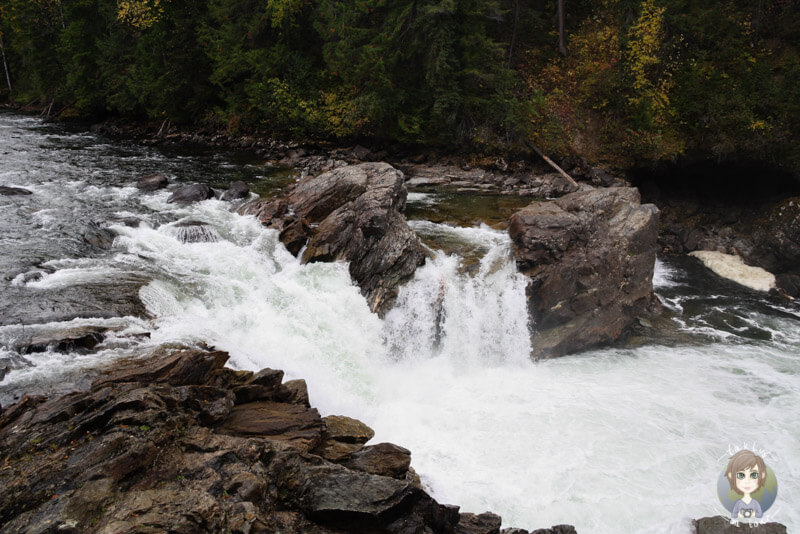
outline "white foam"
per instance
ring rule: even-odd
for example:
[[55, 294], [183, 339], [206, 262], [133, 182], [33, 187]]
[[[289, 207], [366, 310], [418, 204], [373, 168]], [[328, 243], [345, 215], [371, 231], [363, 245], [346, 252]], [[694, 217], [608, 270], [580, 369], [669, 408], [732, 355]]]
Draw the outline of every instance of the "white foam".
[[434, 205], [436, 202], [436, 196], [430, 193], [416, 192], [409, 192], [407, 195], [407, 203], [411, 203], [425, 205]]
[[776, 287], [776, 283], [775, 276], [762, 268], [746, 265], [740, 256], [726, 254], [714, 251], [695, 251], [690, 253], [690, 255], [696, 257], [702, 261], [704, 265], [720, 276], [727, 278], [752, 289], [765, 292]]
[[673, 287], [680, 285], [676, 280], [677, 274], [677, 270], [664, 262], [656, 258], [654, 267], [654, 271], [652, 283], [655, 289]]

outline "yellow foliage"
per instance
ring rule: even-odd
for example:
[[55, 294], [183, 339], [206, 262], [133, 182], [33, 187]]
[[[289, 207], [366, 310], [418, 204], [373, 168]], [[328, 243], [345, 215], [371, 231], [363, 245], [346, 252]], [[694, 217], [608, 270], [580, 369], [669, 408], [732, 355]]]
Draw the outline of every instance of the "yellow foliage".
[[117, 18], [121, 21], [142, 30], [151, 27], [163, 15], [164, 11], [161, 0], [118, 0], [117, 5]]
[[652, 107], [655, 123], [661, 123], [664, 119], [664, 113], [668, 110], [670, 101], [669, 94], [672, 87], [671, 73], [662, 61], [662, 44], [664, 40], [663, 18], [665, 7], [656, 6], [656, 0], [644, 0], [640, 17], [628, 32], [628, 49], [626, 53], [627, 64], [633, 79], [632, 83], [633, 95], [629, 97], [629, 103], [633, 106], [644, 104]]

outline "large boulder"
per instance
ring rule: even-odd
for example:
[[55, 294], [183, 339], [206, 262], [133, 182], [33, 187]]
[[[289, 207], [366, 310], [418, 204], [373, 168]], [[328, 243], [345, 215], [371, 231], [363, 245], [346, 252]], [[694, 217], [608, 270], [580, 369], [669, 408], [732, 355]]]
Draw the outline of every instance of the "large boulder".
[[297, 255], [304, 249], [302, 260], [306, 262], [348, 260], [351, 276], [359, 285], [373, 311], [383, 314], [390, 308], [396, 298], [399, 285], [411, 277], [416, 269], [424, 260], [424, 252], [416, 235], [408, 226], [402, 213], [407, 195], [403, 173], [386, 163], [366, 163], [338, 168], [315, 177], [307, 177], [299, 181], [285, 197], [246, 204], [239, 213], [256, 215], [264, 224], [280, 230], [280, 238], [290, 251]]
[[533, 357], [555, 357], [615, 341], [625, 334], [638, 316], [647, 314], [657, 306], [652, 287], [658, 229], [658, 209], [652, 204], [641, 205], [638, 189], [623, 187], [575, 192], [553, 201], [534, 202], [512, 216], [509, 229], [519, 270], [529, 277], [528, 298], [533, 327]]
[[32, 195], [33, 193], [29, 190], [23, 188], [8, 186], [0, 186], [0, 195], [7, 196], [15, 196]]
[[208, 185], [196, 183], [189, 185], [183, 186], [174, 191], [171, 196], [167, 199], [168, 203], [188, 204], [214, 198], [214, 192]]
[[137, 188], [142, 191], [154, 191], [165, 188], [169, 185], [169, 181], [167, 177], [160, 173], [156, 173], [139, 177], [137, 181]]
[[755, 222], [752, 238], [753, 248], [746, 253], [746, 258], [750, 263], [760, 266], [773, 273], [785, 273], [795, 275], [800, 275], [800, 197], [790, 197], [777, 202], [762, 211], [759, 218]]
[[247, 198], [250, 194], [250, 190], [246, 183], [242, 181], [233, 181], [228, 190], [221, 195], [220, 199], [224, 201], [231, 201], [243, 199]]

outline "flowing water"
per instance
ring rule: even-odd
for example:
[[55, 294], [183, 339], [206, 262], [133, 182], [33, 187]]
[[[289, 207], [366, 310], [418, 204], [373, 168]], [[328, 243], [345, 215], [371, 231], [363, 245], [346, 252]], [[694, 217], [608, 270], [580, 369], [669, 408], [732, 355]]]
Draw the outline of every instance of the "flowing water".
[[[441, 211], [435, 219], [410, 222], [433, 255], [401, 292], [397, 305], [383, 320], [371, 313], [343, 264], [301, 264], [280, 245], [276, 233], [231, 212], [231, 205], [213, 199], [187, 207], [166, 203], [170, 192], [141, 193], [134, 187], [136, 176], [158, 171], [178, 182], [202, 181], [218, 187], [242, 178], [258, 191], [271, 192], [286, 184], [286, 175], [234, 155], [166, 152], [45, 125], [35, 119], [0, 113], [0, 185], [28, 188], [34, 195], [0, 197], [0, 367], [9, 369], [0, 383], [0, 400], [5, 406], [26, 391], [60, 391], [78, 384], [90, 368], [162, 343], [208, 344], [230, 352], [232, 366], [243, 369], [282, 368], [289, 378], [306, 378], [313, 404], [325, 414], [345, 414], [362, 419], [377, 431], [373, 442], [392, 441], [413, 450], [412, 464], [437, 501], [462, 505], [462, 511], [500, 513], [506, 525], [531, 529], [570, 522], [582, 533], [690, 532], [690, 519], [725, 513], [716, 496], [716, 482], [731, 449], [757, 448], [779, 477], [778, 499], [765, 516], [795, 529], [800, 525], [800, 306], [776, 301], [708, 273], [692, 258], [657, 263], [655, 284], [666, 310], [657, 333], [625, 348], [599, 350], [548, 361], [531, 361], [523, 278], [515, 270], [506, 233], [487, 226], [455, 227]], [[88, 326], [109, 328], [105, 339], [93, 351], [20, 353], [14, 347], [33, 335]], [[415, 193], [410, 196], [411, 214], [433, 213], [439, 199], [435, 194]], [[205, 242], [186, 242], [184, 223], [205, 222]]]

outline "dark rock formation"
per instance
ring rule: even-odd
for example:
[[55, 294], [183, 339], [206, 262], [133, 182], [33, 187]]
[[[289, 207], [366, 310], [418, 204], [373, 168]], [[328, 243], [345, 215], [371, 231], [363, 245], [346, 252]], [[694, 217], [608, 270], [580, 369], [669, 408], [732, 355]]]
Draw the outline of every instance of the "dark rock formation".
[[455, 534], [500, 534], [501, 520], [500, 516], [489, 512], [479, 514], [474, 514], [468, 513], [460, 514], [460, 520]]
[[355, 453], [361, 451], [365, 443], [374, 436], [374, 431], [362, 422], [345, 416], [328, 416], [324, 418], [326, 429], [325, 437], [314, 452], [333, 462], [340, 462], [348, 460]]
[[800, 275], [800, 197], [793, 197], [781, 200], [763, 211], [761, 215], [756, 221], [752, 239], [753, 247], [744, 256], [750, 263], [760, 266], [774, 274], [789, 274]]
[[266, 225], [279, 229], [281, 240], [294, 255], [306, 246], [302, 258], [304, 262], [348, 260], [351, 277], [358, 283], [372, 310], [382, 314], [389, 310], [396, 297], [399, 285], [412, 276], [417, 266], [424, 262], [424, 253], [416, 235], [408, 226], [402, 214], [406, 197], [403, 174], [386, 163], [366, 163], [357, 165], [341, 167], [316, 177], [308, 177], [300, 180], [285, 197], [248, 204], [241, 209], [240, 213], [256, 215]]
[[[310, 533], [365, 532], [487, 533], [499, 531], [500, 518], [493, 514], [459, 515], [457, 507], [440, 505], [406, 475], [408, 451], [390, 444], [361, 448], [371, 431], [362, 423], [344, 418], [324, 419], [304, 402], [307, 398], [303, 381], [282, 382], [283, 372], [267, 369], [257, 373], [225, 369], [226, 352], [163, 348], [147, 358], [118, 363], [87, 390], [51, 399], [27, 396], [0, 412], [0, 449], [3, 453], [0, 475], [0, 530], [5, 533], [38, 532], [306, 532]], [[337, 463], [316, 453], [331, 440], [355, 446], [353, 458]], [[372, 473], [374, 465], [391, 465], [391, 477]]]
[[411, 452], [405, 448], [389, 443], [381, 443], [373, 446], [368, 446], [352, 454], [345, 465], [350, 468], [378, 475], [401, 479], [405, 478], [410, 466], [411, 458]]
[[[771, 194], [768, 189], [761, 191], [761, 183], [756, 188], [750, 174], [745, 182], [735, 177], [723, 181], [721, 177], [705, 179], [719, 186], [713, 189], [709, 185], [695, 191], [679, 180], [677, 186], [672, 186], [666, 181], [643, 180], [641, 185], [643, 197], [658, 205], [661, 212], [660, 246], [665, 252], [682, 254], [700, 250], [708, 250], [741, 256], [746, 264], [763, 268], [777, 276], [777, 287], [790, 296], [800, 297], [794, 276], [800, 276], [800, 200], [796, 187], [787, 191], [778, 190]], [[705, 177], [695, 177], [699, 184], [703, 184]]]
[[[577, 534], [576, 530], [573, 526], [569, 525], [557, 525], [550, 528], [540, 529], [534, 530], [529, 534]], [[512, 534], [504, 532], [503, 534]]]
[[204, 184], [193, 184], [181, 187], [171, 194], [167, 201], [169, 203], [180, 203], [184, 204], [189, 203], [206, 200], [214, 197], [214, 192], [210, 187]]
[[654, 298], [652, 283], [658, 227], [658, 209], [652, 205], [641, 205], [638, 190], [631, 188], [607, 188], [573, 193], [551, 202], [535, 202], [512, 216], [509, 232], [512, 238], [519, 270], [531, 279], [528, 288], [529, 308], [534, 325], [533, 352], [535, 357], [553, 357], [612, 342], [619, 338], [630, 328], [636, 317], [647, 313], [657, 302]]
[[230, 188], [221, 195], [220, 199], [224, 201], [230, 201], [244, 199], [248, 197], [250, 193], [249, 188], [245, 182], [241, 181], [236, 181], [230, 184]]
[[7, 196], [11, 196], [32, 195], [33, 193], [27, 189], [15, 187], [7, 186], [0, 186], [0, 195]]
[[693, 520], [693, 525], [696, 534], [735, 534], [739, 533], [762, 534], [786, 534], [787, 530], [785, 526], [777, 523], [766, 523], [759, 525], [752, 525], [741, 523], [736, 526], [731, 525], [729, 518], [718, 516]]
[[142, 191], [155, 191], [167, 187], [169, 183], [168, 177], [160, 173], [153, 174], [142, 176], [137, 180], [137, 188]]

